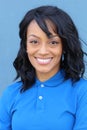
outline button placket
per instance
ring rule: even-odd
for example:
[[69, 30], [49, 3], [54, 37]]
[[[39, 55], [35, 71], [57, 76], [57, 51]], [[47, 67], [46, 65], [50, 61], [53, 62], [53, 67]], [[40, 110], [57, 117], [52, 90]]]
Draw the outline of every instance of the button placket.
[[40, 84], [38, 87], [38, 92], [37, 105], [37, 109], [39, 110], [43, 110], [44, 108], [44, 97], [43, 92], [44, 84]]
[[38, 93], [39, 97], [38, 95], [39, 100], [42, 100], [43, 98], [44, 97], [40, 94], [43, 93], [42, 87], [43, 88], [44, 88], [44, 84], [41, 84], [39, 90], [41, 91], [37, 91], [40, 93]]
[[37, 97], [41, 100], [43, 99], [43, 96], [41, 96]]
[[42, 89], [44, 86], [44, 84], [39, 85], [41, 86]]

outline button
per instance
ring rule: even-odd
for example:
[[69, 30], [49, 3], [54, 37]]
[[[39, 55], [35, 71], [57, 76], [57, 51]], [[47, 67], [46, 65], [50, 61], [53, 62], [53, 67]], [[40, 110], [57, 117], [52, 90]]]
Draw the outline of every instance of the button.
[[43, 83], [42, 85], [41, 83], [41, 87], [44, 87]]
[[42, 100], [44, 98], [41, 96], [39, 96], [39, 99]]

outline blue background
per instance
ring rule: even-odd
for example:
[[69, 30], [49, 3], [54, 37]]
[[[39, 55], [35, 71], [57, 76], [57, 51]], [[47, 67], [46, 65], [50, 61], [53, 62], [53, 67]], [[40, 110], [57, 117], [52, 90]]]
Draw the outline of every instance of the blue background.
[[[13, 0], [15, 1], [9, 0], [0, 0], [0, 95], [1, 95], [4, 89], [9, 85], [13, 83], [13, 79], [15, 78], [16, 73], [13, 67], [13, 62], [15, 57], [16, 57], [19, 46], [20, 39], [19, 38], [19, 23], [27, 11], [31, 9], [32, 8], [42, 5], [55, 5], [64, 10], [71, 16], [73, 20], [76, 25], [79, 32], [80, 38], [86, 42], [82, 44], [83, 48], [84, 51], [87, 52], [87, 14], [87, 0], [48, 0]], [[86, 61], [87, 63], [87, 56], [84, 56], [85, 64], [87, 67]], [[84, 75], [84, 78], [87, 78], [87, 68]]]

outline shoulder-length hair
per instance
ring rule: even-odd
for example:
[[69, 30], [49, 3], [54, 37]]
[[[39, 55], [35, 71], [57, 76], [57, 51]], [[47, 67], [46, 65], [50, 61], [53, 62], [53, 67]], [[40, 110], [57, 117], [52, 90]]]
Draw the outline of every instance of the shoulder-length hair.
[[13, 64], [16, 70], [17, 74], [16, 79], [17, 79], [20, 77], [23, 84], [22, 90], [24, 91], [31, 87], [35, 82], [35, 70], [28, 58], [28, 56], [26, 50], [26, 39], [27, 29], [29, 25], [32, 20], [35, 20], [39, 26], [47, 35], [48, 37], [51, 33], [50, 34], [49, 29], [47, 26], [47, 22], [45, 21], [51, 21], [55, 27], [56, 29], [57, 30], [53, 30], [58, 34], [62, 41], [63, 46], [63, 50], [64, 54], [63, 53], [64, 60], [62, 61], [61, 59], [61, 67], [65, 72], [65, 76], [64, 78], [65, 80], [71, 78], [73, 82], [75, 82], [81, 78], [84, 72], [84, 71], [83, 52], [81, 46], [81, 41], [80, 43], [78, 32], [75, 25], [72, 20], [70, 16], [65, 12], [57, 7], [53, 6], [40, 6], [42, 7], [38, 7], [27, 12], [27, 13], [22, 20], [19, 25], [20, 30], [19, 32], [20, 40], [21, 38], [20, 44], [20, 48], [17, 55], [16, 59], [15, 59]]

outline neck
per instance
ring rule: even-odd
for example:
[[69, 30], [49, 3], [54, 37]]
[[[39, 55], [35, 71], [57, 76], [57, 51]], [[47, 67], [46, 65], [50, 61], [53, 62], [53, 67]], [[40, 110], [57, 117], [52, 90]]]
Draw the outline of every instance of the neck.
[[49, 79], [59, 71], [60, 70], [56, 71], [52, 73], [44, 73], [36, 72], [36, 75], [39, 80], [43, 82]]

